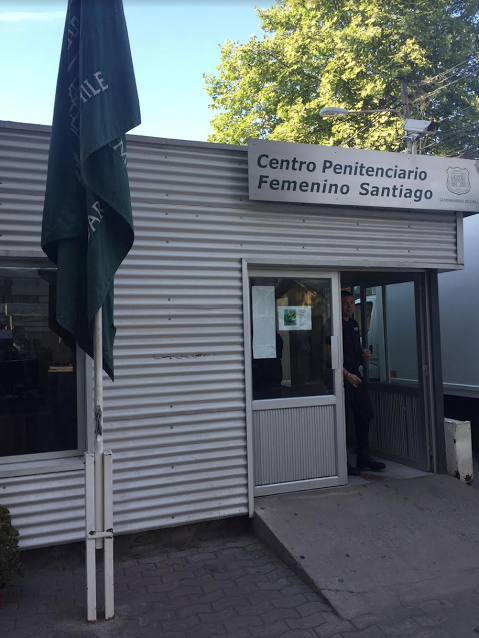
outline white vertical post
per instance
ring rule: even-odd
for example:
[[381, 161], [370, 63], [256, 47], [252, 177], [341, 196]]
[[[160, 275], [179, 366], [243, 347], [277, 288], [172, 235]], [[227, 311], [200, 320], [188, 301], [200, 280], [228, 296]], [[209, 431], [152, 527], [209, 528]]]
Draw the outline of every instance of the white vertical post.
[[95, 622], [97, 619], [96, 594], [96, 564], [95, 541], [91, 533], [95, 531], [95, 477], [94, 473], [95, 457], [93, 453], [85, 453], [85, 527], [86, 549], [86, 568], [87, 590], [87, 618], [88, 622]]
[[96, 560], [95, 549], [104, 549], [105, 603], [105, 619], [109, 620], [114, 618], [114, 576], [113, 553], [113, 493], [112, 452], [103, 452], [103, 380], [102, 313], [101, 308], [95, 316], [94, 335], [94, 410], [95, 438], [94, 453], [85, 453], [86, 501], [86, 516], [87, 592], [88, 622], [95, 622], [97, 617], [96, 594]]
[[[102, 310], [101, 307], [95, 315], [94, 334], [94, 412], [95, 434], [95, 531], [104, 531], [104, 526], [103, 515], [104, 511], [103, 494], [103, 414], [103, 364], [102, 331]], [[99, 537], [96, 541], [96, 548], [100, 550], [103, 546], [103, 539]]]
[[112, 460], [112, 455], [111, 451], [106, 451], [103, 456], [104, 466], [104, 471], [103, 475], [104, 481], [104, 531], [110, 536], [105, 536], [104, 557], [105, 602], [105, 619], [110, 620], [114, 618], [114, 573], [113, 550], [113, 483]]

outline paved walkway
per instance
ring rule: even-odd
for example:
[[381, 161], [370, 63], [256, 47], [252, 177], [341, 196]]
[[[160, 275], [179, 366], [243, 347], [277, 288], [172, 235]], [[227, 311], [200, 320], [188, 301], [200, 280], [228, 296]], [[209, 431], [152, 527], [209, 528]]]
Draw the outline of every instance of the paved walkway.
[[50, 553], [48, 565], [28, 557], [29, 573], [10, 587], [4, 609], [0, 613], [0, 636], [11, 638], [150, 638], [383, 638], [389, 636], [419, 638], [477, 638], [474, 628], [479, 625], [479, 606], [476, 599], [477, 591], [471, 590], [459, 600], [433, 600], [416, 607], [403, 605], [388, 616], [362, 615], [349, 621], [342, 620], [259, 540], [247, 531], [240, 530], [230, 533], [222, 532], [222, 537], [189, 542], [180, 547], [164, 547], [159, 543], [130, 548], [119, 539], [116, 554], [116, 618], [108, 623], [100, 619], [94, 626], [85, 623], [85, 576], [82, 554], [78, 551]]

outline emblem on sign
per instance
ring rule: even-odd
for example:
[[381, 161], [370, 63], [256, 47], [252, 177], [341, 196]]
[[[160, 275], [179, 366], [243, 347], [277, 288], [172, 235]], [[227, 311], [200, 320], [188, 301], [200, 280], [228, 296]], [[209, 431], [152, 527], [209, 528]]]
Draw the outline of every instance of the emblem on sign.
[[468, 169], [464, 168], [454, 167], [449, 167], [447, 170], [448, 177], [447, 178], [447, 189], [451, 192], [458, 195], [465, 194], [469, 192], [471, 188]]

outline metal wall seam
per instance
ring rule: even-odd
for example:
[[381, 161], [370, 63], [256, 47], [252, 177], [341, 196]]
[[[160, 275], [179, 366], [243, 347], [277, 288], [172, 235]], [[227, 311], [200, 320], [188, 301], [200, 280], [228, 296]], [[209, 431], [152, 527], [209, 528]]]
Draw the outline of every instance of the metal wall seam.
[[[370, 259], [441, 268], [457, 266], [456, 215], [447, 213], [368, 210], [260, 203], [248, 200], [246, 150], [197, 146], [184, 143], [141, 141], [136, 137], [128, 144], [128, 163], [136, 233], [135, 244], [115, 279], [115, 320], [118, 330], [115, 345], [116, 383], [105, 380], [105, 447], [114, 451], [114, 522], [117, 532], [136, 531], [248, 513], [241, 258], [299, 259], [366, 257]], [[42, 254], [39, 245], [49, 137], [49, 132], [0, 126], [0, 255]], [[57, 535], [34, 515], [27, 519], [19, 504], [33, 492], [34, 482], [29, 476], [12, 482], [2, 480], [2, 502], [9, 498], [14, 520], [19, 526], [24, 546], [44, 545], [83, 537], [83, 510], [76, 498], [64, 499], [62, 472], [49, 477], [49, 494], [35, 491], [41, 511], [54, 517], [59, 507], [68, 526], [61, 524]], [[83, 490], [79, 475], [76, 490]]]

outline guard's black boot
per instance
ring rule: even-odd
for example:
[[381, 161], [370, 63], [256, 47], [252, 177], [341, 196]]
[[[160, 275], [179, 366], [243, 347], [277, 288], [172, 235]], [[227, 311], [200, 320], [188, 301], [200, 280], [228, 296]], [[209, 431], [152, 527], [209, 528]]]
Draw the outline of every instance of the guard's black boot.
[[367, 455], [368, 456], [358, 456], [357, 461], [357, 466], [359, 470], [369, 469], [373, 471], [379, 471], [385, 469], [386, 467], [385, 463], [374, 460], [371, 456]]
[[348, 476], [360, 476], [360, 470], [347, 463], [347, 470]]

